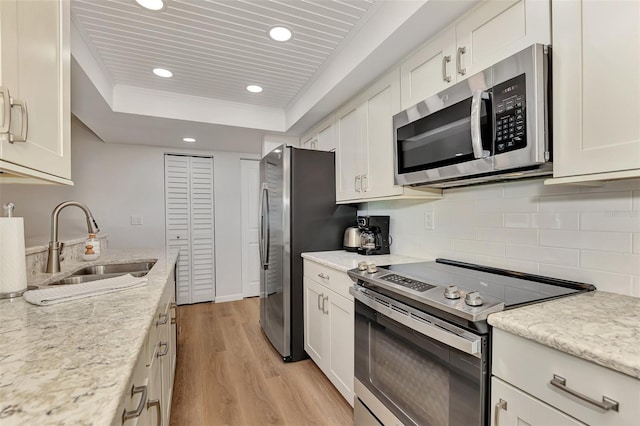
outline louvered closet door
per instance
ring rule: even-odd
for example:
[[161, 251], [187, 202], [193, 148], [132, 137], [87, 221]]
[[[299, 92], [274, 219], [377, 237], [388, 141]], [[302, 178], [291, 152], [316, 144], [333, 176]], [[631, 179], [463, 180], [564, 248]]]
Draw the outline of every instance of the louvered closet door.
[[214, 300], [215, 294], [213, 219], [213, 158], [165, 155], [166, 227], [166, 240], [168, 250], [178, 250], [180, 254], [178, 265], [176, 289], [177, 304], [187, 304]]

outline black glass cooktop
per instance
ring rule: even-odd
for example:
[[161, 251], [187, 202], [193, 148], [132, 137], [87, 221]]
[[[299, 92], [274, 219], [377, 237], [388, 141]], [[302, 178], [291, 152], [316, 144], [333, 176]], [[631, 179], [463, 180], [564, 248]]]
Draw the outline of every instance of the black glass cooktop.
[[398, 284], [421, 290], [427, 290], [436, 286], [449, 286], [454, 285], [461, 289], [468, 291], [477, 291], [481, 294], [503, 301], [507, 308], [586, 291], [592, 291], [596, 289], [593, 285], [536, 275], [506, 270], [444, 259], [439, 259], [435, 261], [379, 266], [393, 273], [388, 276]]

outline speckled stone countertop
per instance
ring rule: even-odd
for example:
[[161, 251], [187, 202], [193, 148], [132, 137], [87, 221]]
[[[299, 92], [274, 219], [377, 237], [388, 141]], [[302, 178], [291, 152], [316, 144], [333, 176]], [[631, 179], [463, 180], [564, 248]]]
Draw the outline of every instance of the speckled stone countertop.
[[56, 274], [40, 274], [30, 278], [29, 285], [42, 285], [65, 276], [82, 267], [94, 264], [119, 263], [137, 260], [144, 261], [157, 259], [156, 263], [146, 276], [149, 280], [145, 286], [124, 291], [47, 306], [33, 306], [20, 297], [12, 300], [0, 300], [0, 422], [1, 426], [20, 425], [110, 425], [121, 413], [116, 412], [127, 386], [138, 356], [143, 350], [147, 333], [152, 326], [157, 307], [160, 302], [177, 255], [167, 253], [163, 250], [106, 250], [98, 260], [90, 262], [63, 262], [63, 272]]
[[368, 256], [360, 255], [354, 252], [348, 252], [343, 250], [334, 251], [314, 252], [302, 253], [302, 257], [344, 272], [357, 267], [359, 262], [364, 261], [372, 262], [378, 265], [384, 265], [404, 263], [419, 262], [427, 260], [419, 258], [393, 254], [387, 255], [376, 255]]
[[597, 291], [492, 314], [488, 317], [488, 323], [495, 327], [564, 352], [590, 361], [640, 379], [640, 298]]

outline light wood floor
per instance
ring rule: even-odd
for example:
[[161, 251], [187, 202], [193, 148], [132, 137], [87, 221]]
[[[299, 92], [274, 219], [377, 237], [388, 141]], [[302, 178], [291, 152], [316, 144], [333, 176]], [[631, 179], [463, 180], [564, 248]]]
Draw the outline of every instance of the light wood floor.
[[284, 363], [264, 336], [259, 325], [259, 298], [253, 298], [235, 302], [201, 304], [178, 307], [178, 323], [181, 329], [178, 339], [178, 354], [170, 426], [241, 425], [353, 425], [353, 410], [310, 359], [293, 363]]

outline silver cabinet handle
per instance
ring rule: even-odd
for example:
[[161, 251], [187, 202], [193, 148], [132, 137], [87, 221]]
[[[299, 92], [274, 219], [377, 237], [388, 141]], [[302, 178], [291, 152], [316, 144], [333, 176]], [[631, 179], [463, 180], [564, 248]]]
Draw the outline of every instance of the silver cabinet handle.
[[326, 279], [329, 280], [330, 278], [330, 276], [323, 273], [319, 273], [316, 275], [322, 279]]
[[361, 192], [362, 185], [361, 184], [361, 175], [359, 175], [355, 177], [354, 185], [356, 193], [357, 192]]
[[159, 318], [156, 322], [156, 326], [163, 325], [167, 323], [169, 319], [169, 315], [167, 314], [159, 314], [158, 318]]
[[147, 403], [147, 393], [148, 389], [146, 385], [140, 386], [138, 387], [134, 385], [131, 390], [131, 397], [139, 393], [142, 393], [141, 399], [139, 404], [136, 409], [131, 411], [123, 410], [122, 419], [122, 424], [126, 421], [140, 416]]
[[366, 192], [368, 189], [368, 176], [367, 174], [363, 174], [361, 180], [362, 178], [362, 191]]
[[159, 345], [160, 347], [164, 346], [164, 350], [163, 352], [159, 352], [157, 353], [157, 357], [159, 358], [163, 356], [167, 355], [167, 354], [169, 350], [168, 342], [160, 342]]
[[443, 81], [447, 83], [451, 82], [451, 76], [447, 76], [447, 65], [451, 60], [451, 56], [449, 55], [445, 55], [447, 56], [443, 56], [442, 63], [442, 75]]
[[457, 63], [456, 65], [458, 74], [463, 75], [467, 74], [466, 73], [466, 69], [462, 67], [462, 55], [466, 53], [466, 47], [462, 46], [464, 47], [459, 47], [457, 50]]
[[618, 412], [619, 410], [619, 403], [616, 401], [611, 399], [604, 396], [602, 398], [602, 402], [598, 401], [576, 391], [566, 386], [566, 379], [558, 375], [554, 374], [552, 379], [550, 380], [550, 384], [569, 394], [578, 398], [588, 403], [596, 406], [606, 411], [610, 411], [610, 410]]
[[21, 108], [22, 114], [21, 133], [17, 136], [9, 132], [9, 143], [20, 142], [26, 142], [28, 134], [28, 112], [26, 103], [27, 102], [11, 98], [10, 99], [10, 107], [17, 106]]
[[152, 400], [147, 403], [147, 409], [149, 409], [154, 406], [155, 406], [157, 411], [157, 425], [160, 426], [162, 425], [162, 411], [161, 406], [159, 398], [158, 400]]
[[481, 134], [481, 110], [483, 99], [489, 99], [489, 95], [487, 92], [480, 90], [476, 90], [473, 94], [471, 108], [471, 120], [470, 124], [472, 148], [475, 159], [486, 158], [490, 155], [490, 150], [483, 150]]
[[318, 310], [322, 310], [324, 311], [322, 307], [321, 306], [321, 299], [323, 298], [324, 294], [322, 293], [323, 294], [319, 294], [318, 297], [317, 304]]
[[2, 115], [3, 115], [2, 119], [2, 123], [0, 127], [0, 133], [8, 133], [10, 130], [11, 106], [11, 99], [10, 94], [8, 88], [4, 86], [0, 86], [0, 93], [2, 97], [3, 101]]
[[501, 409], [507, 411], [507, 402], [502, 399], [498, 399], [500, 400], [496, 403], [494, 410], [494, 426], [499, 426], [499, 417], [500, 411]]
[[329, 309], [325, 310], [325, 303], [328, 299], [329, 298], [328, 296], [324, 296], [322, 300], [322, 311], [324, 314], [328, 314], [328, 310]]

